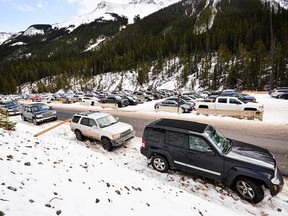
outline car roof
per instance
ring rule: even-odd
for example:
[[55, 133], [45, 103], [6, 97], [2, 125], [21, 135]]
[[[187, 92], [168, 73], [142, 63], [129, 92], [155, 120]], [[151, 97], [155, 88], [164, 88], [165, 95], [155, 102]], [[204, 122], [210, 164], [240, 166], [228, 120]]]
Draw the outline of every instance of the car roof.
[[207, 127], [209, 125], [207, 124], [190, 121], [181, 120], [175, 119], [162, 119], [164, 118], [157, 120], [151, 123], [150, 125], [161, 126], [166, 127], [177, 128], [192, 131], [198, 132], [199, 133], [203, 133]]
[[31, 104], [27, 104], [24, 106], [30, 107], [34, 106], [47, 105], [44, 103], [33, 103]]
[[78, 113], [75, 115], [86, 116], [90, 118], [99, 118], [110, 115], [111, 114], [105, 113], [103, 113], [95, 111], [86, 111], [88, 112], [84, 112]]

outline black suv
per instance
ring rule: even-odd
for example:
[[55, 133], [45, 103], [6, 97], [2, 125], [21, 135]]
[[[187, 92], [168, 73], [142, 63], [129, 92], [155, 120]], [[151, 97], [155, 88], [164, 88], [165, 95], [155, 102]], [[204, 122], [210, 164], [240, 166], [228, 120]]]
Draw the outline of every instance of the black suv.
[[100, 101], [98, 102], [103, 103], [111, 103], [118, 104], [118, 107], [124, 107], [129, 105], [128, 99], [125, 99], [120, 96], [116, 95], [109, 95], [103, 98], [100, 98]]
[[210, 125], [194, 122], [171, 119], [161, 119], [153, 122], [146, 126], [143, 134], [142, 145], [140, 150], [143, 155], [150, 159], [154, 169], [160, 172], [166, 172], [170, 169], [179, 169], [187, 172], [219, 181], [225, 185], [237, 191], [241, 197], [252, 203], [257, 203], [262, 201], [264, 197], [264, 193], [262, 185], [269, 189], [272, 196], [277, 195], [281, 190], [284, 184], [284, 180], [280, 171], [277, 167], [276, 162], [274, 158], [269, 151], [263, 148], [224, 137], [220, 132]]

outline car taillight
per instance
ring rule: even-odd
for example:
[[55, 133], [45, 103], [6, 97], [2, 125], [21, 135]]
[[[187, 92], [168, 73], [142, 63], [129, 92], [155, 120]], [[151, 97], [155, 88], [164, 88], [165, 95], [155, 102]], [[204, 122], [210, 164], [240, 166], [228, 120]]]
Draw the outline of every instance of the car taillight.
[[143, 138], [142, 140], [142, 147], [145, 148], [146, 148], [146, 142]]

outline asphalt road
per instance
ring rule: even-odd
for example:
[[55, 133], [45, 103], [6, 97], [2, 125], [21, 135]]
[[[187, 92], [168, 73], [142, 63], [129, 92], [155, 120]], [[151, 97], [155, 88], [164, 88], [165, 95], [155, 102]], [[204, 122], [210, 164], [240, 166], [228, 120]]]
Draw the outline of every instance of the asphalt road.
[[[267, 149], [273, 154], [276, 159], [278, 166], [281, 171], [283, 175], [288, 176], [288, 136], [287, 131], [283, 129], [283, 126], [279, 125], [272, 125], [274, 126], [259, 123], [251, 121], [251, 122], [247, 123], [247, 121], [238, 123], [233, 123], [221, 120], [221, 118], [212, 121], [208, 118], [201, 121], [197, 120], [198, 122], [207, 123], [212, 125], [218, 129], [222, 134], [229, 138], [239, 140], [253, 144]], [[154, 120], [160, 117], [166, 117], [164, 113], [163, 116], [157, 115], [133, 112], [122, 111], [120, 110], [105, 110], [105, 112], [108, 112], [119, 118], [119, 120], [133, 125], [136, 132], [136, 136], [141, 137], [145, 126]], [[52, 107], [57, 111], [59, 120], [64, 120], [70, 118], [74, 114], [88, 109], [79, 110], [80, 108], [75, 109], [70, 108], [68, 109], [66, 108]], [[178, 117], [181, 118], [185, 118], [185, 114]]]

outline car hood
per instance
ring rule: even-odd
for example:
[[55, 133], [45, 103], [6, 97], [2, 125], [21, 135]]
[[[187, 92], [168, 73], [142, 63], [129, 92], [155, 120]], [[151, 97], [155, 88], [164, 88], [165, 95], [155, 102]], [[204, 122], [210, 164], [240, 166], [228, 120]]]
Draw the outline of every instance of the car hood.
[[246, 143], [236, 140], [231, 140], [233, 143], [231, 151], [227, 154], [227, 157], [231, 158], [248, 163], [249, 163], [265, 167], [270, 169], [274, 169], [275, 165], [275, 160], [272, 154], [266, 149], [250, 144]]
[[111, 125], [107, 127], [102, 128], [103, 131], [109, 134], [117, 134], [122, 133], [130, 129], [133, 130], [133, 127], [130, 125], [122, 122], [118, 122], [115, 124]]
[[33, 113], [36, 114], [38, 115], [39, 114], [50, 112], [54, 111], [50, 109], [43, 109], [45, 110], [40, 110], [36, 112]]

